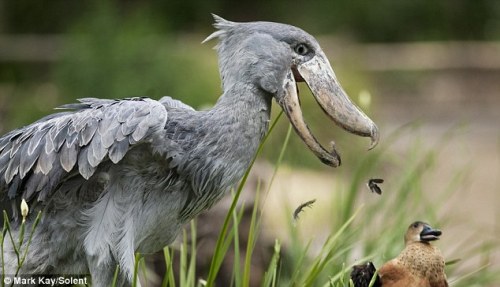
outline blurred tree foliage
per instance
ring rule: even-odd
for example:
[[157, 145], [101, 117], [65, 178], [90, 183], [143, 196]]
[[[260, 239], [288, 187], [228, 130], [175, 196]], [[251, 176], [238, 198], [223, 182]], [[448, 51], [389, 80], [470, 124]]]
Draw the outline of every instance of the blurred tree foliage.
[[[180, 32], [208, 31], [209, 12], [215, 13], [236, 21], [245, 21], [261, 19], [292, 23], [296, 25], [306, 27], [314, 33], [343, 33], [362, 41], [375, 41], [379, 42], [392, 41], [438, 40], [491, 40], [500, 38], [500, 2], [496, 0], [445, 0], [439, 1], [429, 0], [411, 1], [389, 0], [370, 1], [360, 0], [325, 0], [304, 2], [280, 0], [268, 1], [253, 1], [239, 2], [236, 6], [234, 1], [226, 0], [214, 0], [210, 1], [198, 0], [185, 1], [181, 0], [157, 1], [114, 1], [114, 5], [121, 16], [125, 16], [133, 11], [139, 10], [148, 11], [150, 20], [154, 19], [158, 27]], [[4, 33], [57, 33], [66, 32], [68, 27], [90, 10], [96, 9], [95, 3], [101, 3], [105, 1], [74, 1], [60, 0], [42, 1], [20, 0], [0, 0], [0, 27]]]
[[141, 10], [132, 12], [126, 17], [121, 17], [113, 6], [102, 2], [96, 9], [91, 11], [73, 26], [64, 51], [63, 59], [55, 69], [55, 79], [64, 94], [70, 94], [72, 99], [87, 97], [110, 98], [120, 98], [138, 96], [146, 96], [157, 98], [164, 96], [166, 91], [172, 96], [181, 98], [191, 104], [198, 106], [215, 100], [218, 94], [219, 87], [215, 64], [210, 73], [205, 71], [211, 63], [204, 60], [208, 57], [196, 57], [199, 52], [190, 47], [180, 47], [168, 33], [159, 31], [152, 18], [147, 17], [148, 12]]

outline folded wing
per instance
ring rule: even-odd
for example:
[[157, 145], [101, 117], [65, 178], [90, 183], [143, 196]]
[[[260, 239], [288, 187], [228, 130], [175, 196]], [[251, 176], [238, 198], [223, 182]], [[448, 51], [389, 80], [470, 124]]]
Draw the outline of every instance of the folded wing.
[[50, 115], [30, 125], [13, 131], [0, 138], [0, 193], [6, 192], [10, 199], [21, 196], [27, 200], [36, 198], [41, 201], [45, 200], [53, 190], [68, 173], [78, 172], [83, 178], [88, 179], [93, 175], [100, 164], [108, 160], [115, 164], [119, 163], [130, 149], [138, 144], [150, 141], [163, 130], [167, 121], [167, 111], [168, 107], [191, 108], [166, 96], [160, 102], [147, 98], [133, 98], [121, 100], [107, 100], [90, 98], [80, 99], [79, 103], [64, 105], [60, 109], [71, 110]]

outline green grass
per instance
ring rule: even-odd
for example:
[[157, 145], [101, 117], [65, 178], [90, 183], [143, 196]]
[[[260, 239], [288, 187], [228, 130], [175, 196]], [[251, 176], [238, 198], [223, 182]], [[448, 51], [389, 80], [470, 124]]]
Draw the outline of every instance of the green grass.
[[[331, 234], [321, 242], [314, 234], [305, 237], [299, 234], [300, 222], [289, 221], [286, 240], [276, 239], [273, 255], [260, 286], [350, 286], [349, 276], [352, 266], [371, 259], [377, 267], [397, 255], [403, 248], [403, 235], [408, 225], [415, 220], [423, 219], [440, 228], [455, 224], [454, 218], [438, 215], [439, 208], [465, 180], [466, 168], [457, 170], [453, 181], [443, 184], [442, 190], [436, 191], [437, 198], [429, 198], [429, 193], [424, 190], [425, 180], [435, 171], [439, 153], [452, 138], [453, 132], [443, 135], [441, 141], [437, 144], [440, 148], [425, 148], [418, 140], [412, 145], [407, 147], [404, 160], [391, 155], [391, 145], [404, 135], [413, 134], [419, 127], [411, 124], [398, 130], [384, 140], [390, 144], [381, 146], [362, 159], [348, 172], [339, 172], [338, 176], [346, 178], [347, 183], [333, 188], [337, 195], [331, 205], [328, 223]], [[478, 256], [486, 258], [493, 249], [500, 247], [500, 242], [486, 239], [471, 245], [469, 239], [464, 237], [447, 263], [446, 272], [451, 286], [493, 286], [500, 281], [499, 268], [491, 265], [486, 259], [478, 264], [471, 259]], [[246, 181], [245, 177], [234, 196], [233, 204], [228, 214], [213, 257], [211, 273], [205, 278], [193, 278], [188, 285], [178, 286], [213, 286], [221, 263], [231, 243], [237, 243], [239, 223], [242, 214], [235, 209], [237, 199]], [[249, 233], [252, 238], [247, 249], [244, 266], [239, 265], [240, 260], [234, 259], [233, 286], [249, 286], [249, 277], [251, 273], [251, 256], [255, 243], [253, 239], [258, 235], [262, 212], [256, 211], [261, 207], [256, 205], [252, 217]], [[384, 191], [381, 196], [370, 194], [365, 185], [366, 181], [374, 175], [378, 175], [384, 173], [390, 173], [382, 187]], [[444, 237], [443, 241], [437, 243], [442, 249], [448, 245], [444, 240], [455, 240], [449, 237]], [[264, 190], [260, 187], [257, 193], [269, 192], [269, 186]], [[293, 208], [289, 207], [286, 212], [291, 216]], [[280, 168], [281, 156], [274, 170]], [[167, 263], [172, 258], [166, 257]]]
[[16, 255], [17, 263], [17, 268], [14, 274], [7, 274], [14, 277], [17, 276], [27, 257], [28, 251], [31, 244], [34, 233], [41, 219], [42, 214], [41, 211], [38, 212], [36, 217], [31, 225], [31, 229], [26, 242], [25, 234], [26, 224], [24, 217], [19, 228], [18, 238], [14, 238], [11, 229], [9, 218], [6, 211], [4, 209], [3, 214], [3, 224], [2, 233], [0, 238], [1, 250], [2, 275], [1, 282], [1, 286], [12, 286], [13, 283], [9, 285], [5, 283], [9, 283], [4, 279], [6, 278], [4, 262], [4, 248], [5, 240], [10, 240], [14, 251]]
[[[350, 286], [349, 275], [352, 266], [371, 259], [377, 267], [395, 256], [403, 249], [402, 235], [412, 220], [423, 219], [446, 232], [446, 227], [457, 223], [455, 219], [439, 212], [439, 208], [466, 179], [467, 168], [457, 169], [451, 182], [443, 183], [441, 190], [437, 190], [431, 199], [424, 188], [425, 182], [438, 166], [438, 154], [452, 138], [453, 133], [445, 134], [437, 145], [441, 148], [427, 148], [417, 139], [404, 150], [404, 158], [396, 156], [391, 152], [395, 143], [403, 136], [415, 133], [419, 126], [410, 125], [401, 128], [386, 138], [381, 146], [364, 156], [356, 163], [335, 171], [339, 184], [332, 187], [333, 198], [325, 217], [318, 219], [331, 233], [323, 239], [315, 234], [301, 235], [301, 218], [294, 222], [291, 215], [294, 207], [289, 205], [286, 210], [288, 222], [284, 227], [287, 231], [286, 238], [275, 238], [271, 259], [261, 280], [261, 286]], [[208, 274], [197, 277], [197, 235], [196, 220], [192, 221], [184, 232], [180, 246], [164, 248], [164, 256], [168, 266], [161, 286], [214, 286], [227, 252], [233, 248], [232, 286], [249, 286], [252, 275], [252, 261], [264, 216], [271, 211], [261, 209], [262, 204], [254, 204], [248, 232], [248, 244], [244, 251], [239, 249], [241, 223], [244, 207], [236, 204], [248, 178], [251, 166], [236, 190], [232, 191], [233, 201], [221, 229]], [[489, 253], [500, 247], [499, 240], [470, 240], [477, 235], [471, 226], [471, 234], [457, 241], [446, 236], [436, 244], [444, 250], [452, 239], [456, 245], [448, 259], [446, 270], [451, 286], [496, 286], [500, 280], [500, 269], [489, 262]], [[10, 239], [17, 248], [20, 267], [26, 256], [30, 240], [25, 241], [23, 233], [20, 238], [13, 238], [8, 220], [4, 220], [1, 242], [3, 256], [3, 242]], [[255, 202], [265, 201], [280, 167], [291, 133], [289, 128], [268, 185], [259, 184], [256, 191], [257, 195]], [[149, 271], [141, 255], [137, 253], [133, 286], [137, 286], [139, 281], [146, 283]], [[370, 177], [381, 175], [387, 181], [382, 185], [383, 195], [371, 194], [364, 185]], [[256, 157], [260, 154], [265, 146], [264, 140]], [[173, 262], [179, 262], [179, 268], [172, 268]], [[271, 132], [276, 125], [277, 119], [271, 127]], [[478, 263], [474, 258], [481, 258]]]

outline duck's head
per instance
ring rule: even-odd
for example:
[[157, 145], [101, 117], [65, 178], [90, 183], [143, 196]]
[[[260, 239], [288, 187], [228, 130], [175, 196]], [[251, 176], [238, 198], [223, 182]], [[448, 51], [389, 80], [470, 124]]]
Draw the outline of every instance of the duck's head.
[[407, 231], [405, 235], [405, 244], [416, 242], [423, 242], [427, 243], [431, 241], [438, 240], [442, 233], [440, 230], [432, 228], [429, 224], [421, 221], [416, 221], [409, 226]]

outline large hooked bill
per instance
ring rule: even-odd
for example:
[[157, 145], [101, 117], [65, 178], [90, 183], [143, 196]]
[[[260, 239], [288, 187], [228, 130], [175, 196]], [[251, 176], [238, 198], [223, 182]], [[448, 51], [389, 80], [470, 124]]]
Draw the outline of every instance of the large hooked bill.
[[351, 133], [361, 136], [371, 138], [370, 150], [377, 145], [379, 138], [378, 128], [348, 97], [337, 80], [333, 71], [326, 57], [323, 53], [319, 53], [305, 63], [292, 67], [287, 74], [283, 82], [281, 93], [277, 98], [280, 105], [289, 119], [296, 132], [313, 153], [324, 163], [335, 168], [341, 164], [341, 159], [333, 141], [330, 144], [332, 149], [329, 151], [320, 144], [311, 132], [304, 120], [301, 109], [296, 81], [305, 81], [316, 100], [325, 113], [339, 126]]

